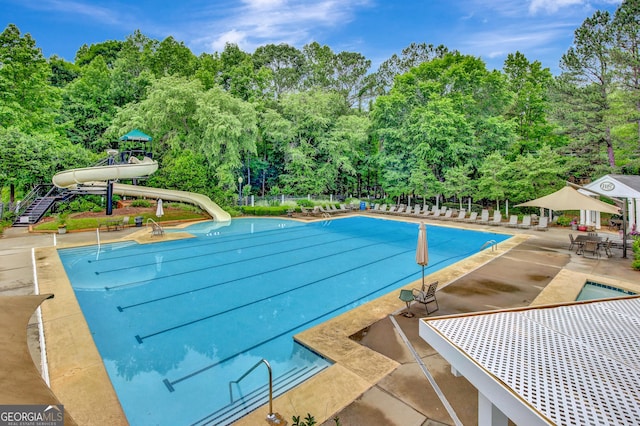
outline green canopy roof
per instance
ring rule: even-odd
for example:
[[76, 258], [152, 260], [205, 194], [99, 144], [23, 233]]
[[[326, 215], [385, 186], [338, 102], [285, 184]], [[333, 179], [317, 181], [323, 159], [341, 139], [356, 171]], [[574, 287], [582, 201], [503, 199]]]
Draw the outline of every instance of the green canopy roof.
[[148, 135], [137, 129], [134, 129], [120, 138], [120, 141], [139, 141], [150, 142], [152, 139], [152, 137]]

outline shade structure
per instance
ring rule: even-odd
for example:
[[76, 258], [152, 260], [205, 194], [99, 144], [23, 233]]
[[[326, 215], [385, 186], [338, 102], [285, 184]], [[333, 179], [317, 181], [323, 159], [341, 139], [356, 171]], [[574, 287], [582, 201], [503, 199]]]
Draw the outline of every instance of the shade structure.
[[588, 210], [615, 214], [619, 214], [619, 208], [613, 205], [608, 204], [592, 197], [587, 196], [568, 186], [566, 186], [561, 189], [553, 193], [540, 198], [516, 205], [516, 207], [522, 207], [526, 206], [547, 208], [547, 209], [559, 211], [570, 210]]
[[135, 129], [119, 138], [122, 141], [137, 141], [148, 142], [152, 141], [152, 137], [137, 129]]
[[428, 249], [427, 236], [425, 224], [422, 221], [419, 226], [418, 239], [416, 253], [416, 263], [422, 266], [422, 286], [424, 290], [424, 269], [427, 264], [428, 266]]
[[162, 199], [158, 199], [157, 203], [156, 216], [158, 217], [162, 217], [164, 214], [163, 207], [163, 203]]

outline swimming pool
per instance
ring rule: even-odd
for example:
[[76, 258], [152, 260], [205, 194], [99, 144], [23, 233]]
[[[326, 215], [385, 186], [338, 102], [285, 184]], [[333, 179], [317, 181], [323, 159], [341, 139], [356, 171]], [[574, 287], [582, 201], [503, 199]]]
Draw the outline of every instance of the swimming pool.
[[[266, 370], [258, 368], [239, 384], [228, 385], [264, 358], [272, 365], [274, 376], [274, 394], [279, 394], [326, 368], [330, 363], [293, 341], [293, 335], [420, 278], [422, 269], [415, 263], [417, 224], [372, 218], [354, 217], [327, 221], [308, 223], [277, 219], [234, 219], [229, 227], [219, 228], [210, 223], [197, 224], [186, 229], [197, 238], [146, 245], [129, 242], [59, 250], [60, 256], [108, 372], [130, 424], [228, 424], [267, 401]], [[476, 253], [487, 240], [504, 241], [507, 235], [428, 226], [430, 263], [427, 274]]]
[[576, 301], [590, 300], [635, 295], [636, 293], [608, 285], [590, 281], [587, 281], [576, 298]]

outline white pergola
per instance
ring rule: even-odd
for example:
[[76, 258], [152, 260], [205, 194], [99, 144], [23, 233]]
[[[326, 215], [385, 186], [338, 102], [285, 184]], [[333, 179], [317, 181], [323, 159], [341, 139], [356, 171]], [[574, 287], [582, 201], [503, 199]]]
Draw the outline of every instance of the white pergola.
[[[630, 232], [633, 224], [637, 224], [640, 228], [640, 196], [640, 176], [634, 175], [618, 175], [610, 174], [602, 177], [590, 183], [583, 186], [584, 190], [578, 190], [586, 195], [600, 194], [604, 196], [620, 199], [626, 199], [628, 203], [627, 216], [627, 228], [626, 232]], [[587, 225], [593, 225], [596, 229], [600, 229], [600, 213], [595, 211], [586, 211], [582, 210], [581, 213], [580, 223]]]
[[524, 308], [493, 312], [477, 313], [420, 320], [419, 335], [450, 363], [454, 375], [462, 374], [478, 391], [478, 425], [506, 426], [509, 419], [520, 425], [640, 425], [640, 296], [626, 298], [574, 303], [563, 305]]

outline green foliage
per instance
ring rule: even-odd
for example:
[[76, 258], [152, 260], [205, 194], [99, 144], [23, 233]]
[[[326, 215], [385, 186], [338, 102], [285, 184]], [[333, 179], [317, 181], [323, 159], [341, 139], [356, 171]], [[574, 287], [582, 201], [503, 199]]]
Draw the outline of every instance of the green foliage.
[[560, 226], [569, 226], [573, 221], [574, 220], [573, 217], [565, 215], [562, 215], [557, 218], [556, 224]]
[[312, 207], [315, 205], [313, 201], [306, 199], [298, 199], [300, 200], [296, 200], [297, 205], [305, 207]]
[[147, 200], [142, 199], [138, 199], [131, 202], [132, 207], [140, 207], [147, 208], [151, 206], [151, 203]]
[[306, 417], [302, 420], [301, 421], [300, 416], [292, 416], [292, 422], [293, 420], [292, 426], [313, 426], [317, 424], [317, 422], [314, 417], [310, 414], [308, 413]]
[[287, 214], [287, 211], [291, 209], [291, 206], [281, 205], [283, 206], [254, 206], [256, 207], [248, 206], [242, 206], [241, 210], [243, 214], [259, 216], [283, 216]]
[[153, 136], [153, 155], [161, 167], [145, 182], [150, 185], [205, 194], [223, 206], [233, 206], [238, 197], [238, 176], [245, 177], [243, 194], [277, 195], [336, 194], [358, 198], [370, 196], [389, 202], [420, 198], [430, 203], [444, 195], [446, 202], [471, 197], [482, 202], [523, 201], [547, 194], [566, 180], [588, 180], [606, 173], [638, 174], [639, 120], [638, 1], [624, 1], [612, 17], [598, 10], [576, 30], [573, 45], [562, 58], [562, 74], [554, 78], [547, 68], [517, 52], [508, 55], [502, 71], [489, 71], [480, 59], [438, 46], [414, 43], [382, 63], [377, 72], [369, 73], [370, 61], [357, 52], [333, 52], [330, 47], [313, 42], [300, 49], [283, 44], [258, 47], [253, 54], [241, 50], [236, 44], [227, 44], [222, 52], [195, 56], [184, 43], [170, 36], [160, 42], [135, 31], [123, 41], [113, 40], [79, 48], [74, 64], [53, 56], [47, 62], [29, 34], [23, 34], [11, 23], [0, 35], [0, 183], [4, 198], [15, 199], [38, 183], [49, 183], [54, 172], [95, 164], [127, 132], [138, 127]]

